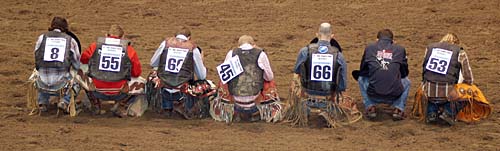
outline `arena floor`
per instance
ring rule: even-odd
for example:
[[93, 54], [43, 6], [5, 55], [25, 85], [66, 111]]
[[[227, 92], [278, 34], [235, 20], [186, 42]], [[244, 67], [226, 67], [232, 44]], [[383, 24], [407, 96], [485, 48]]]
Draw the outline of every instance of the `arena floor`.
[[[498, 68], [500, 56], [500, 0], [345, 0], [341, 1], [319, 0], [304, 1], [298, 0], [187, 0], [138, 0], [124, 1], [102, 0], [3, 0], [0, 9], [0, 81], [4, 82], [0, 90], [0, 150], [500, 150], [500, 100], [500, 72]], [[176, 27], [184, 24], [192, 29], [192, 37], [203, 50], [209, 78], [217, 82], [216, 66], [222, 62], [227, 51], [237, 46], [237, 38], [245, 33], [256, 37], [258, 45], [266, 49], [272, 65], [281, 97], [286, 101], [293, 67], [299, 49], [307, 44], [315, 35], [318, 25], [322, 22], [330, 22], [348, 63], [349, 72], [358, 68], [362, 52], [366, 44], [375, 40], [377, 31], [384, 28], [393, 30], [396, 42], [407, 48], [412, 83], [411, 94], [415, 92], [421, 80], [421, 65], [426, 44], [437, 41], [448, 32], [456, 33], [460, 38], [471, 62], [476, 83], [496, 109], [489, 119], [473, 124], [460, 123], [452, 127], [426, 125], [411, 119], [394, 122], [388, 117], [374, 122], [363, 120], [351, 125], [333, 129], [309, 128], [295, 128], [283, 123], [274, 124], [262, 123], [236, 123], [228, 125], [207, 119], [197, 120], [165, 119], [151, 113], [141, 118], [115, 118], [110, 115], [95, 117], [85, 114], [74, 118], [49, 116], [43, 117], [29, 116], [25, 103], [27, 87], [26, 82], [34, 66], [33, 49], [38, 35], [46, 31], [53, 16], [65, 16], [70, 23], [70, 29], [79, 36], [84, 49], [99, 36], [103, 36], [111, 24], [121, 24], [138, 53], [143, 67], [143, 77], [150, 71], [149, 60], [164, 37], [173, 35]], [[349, 76], [348, 93], [358, 100], [358, 107], [362, 107], [357, 82]], [[412, 94], [406, 107], [408, 112], [414, 99]]]

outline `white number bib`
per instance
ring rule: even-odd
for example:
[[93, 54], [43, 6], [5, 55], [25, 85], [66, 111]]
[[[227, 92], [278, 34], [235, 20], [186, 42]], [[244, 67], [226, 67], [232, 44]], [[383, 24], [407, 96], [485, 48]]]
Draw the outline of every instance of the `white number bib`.
[[332, 81], [334, 75], [333, 70], [333, 64], [334, 56], [330, 54], [312, 54], [311, 65], [311, 73], [310, 77], [311, 77], [310, 81]]
[[121, 63], [122, 59], [123, 48], [122, 47], [106, 45], [102, 45], [100, 58], [99, 65], [99, 70], [106, 71], [116, 72], [120, 72]]
[[237, 55], [228, 60], [218, 66], [217, 67], [217, 71], [219, 74], [219, 76], [223, 84], [227, 84], [226, 83], [242, 73], [244, 71], [239, 59], [239, 58]]
[[180, 70], [183, 64], [184, 60], [186, 56], [189, 51], [189, 49], [177, 48], [173, 48], [169, 47], [168, 50], [167, 56], [166, 58], [165, 71], [176, 73], [178, 73]]
[[450, 62], [453, 52], [451, 51], [439, 48], [433, 48], [432, 52], [427, 63], [426, 64], [426, 69], [433, 72], [442, 74], [446, 74], [449, 67]]
[[67, 42], [65, 38], [61, 38], [47, 37], [46, 39], [44, 57], [44, 61], [54, 61], [63, 62], [64, 60], [66, 50], [66, 46]]

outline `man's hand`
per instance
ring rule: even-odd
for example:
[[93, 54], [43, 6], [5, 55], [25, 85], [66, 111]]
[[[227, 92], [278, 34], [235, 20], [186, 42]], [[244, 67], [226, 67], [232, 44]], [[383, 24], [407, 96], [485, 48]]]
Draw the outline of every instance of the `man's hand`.
[[148, 80], [154, 82], [155, 86], [155, 88], [158, 88], [160, 85], [161, 80], [160, 79], [157, 74], [158, 74], [156, 70], [152, 70], [154, 71], [151, 71], [150, 76], [149, 74]]
[[161, 79], [160, 81], [159, 77], [156, 77], [151, 80], [155, 83], [155, 88], [156, 88], [160, 87]]

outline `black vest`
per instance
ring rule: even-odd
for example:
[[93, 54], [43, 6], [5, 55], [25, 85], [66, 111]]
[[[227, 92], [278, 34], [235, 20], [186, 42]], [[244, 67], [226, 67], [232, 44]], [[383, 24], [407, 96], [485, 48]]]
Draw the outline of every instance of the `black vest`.
[[[35, 52], [35, 61], [36, 67], [37, 69], [42, 68], [60, 68], [69, 69], [71, 65], [71, 61], [72, 53], [70, 50], [71, 42], [71, 37], [65, 33], [53, 31], [48, 31], [50, 32], [45, 33], [43, 37], [43, 39], [39, 47]], [[52, 48], [51, 50], [45, 50], [47, 37], [48, 38], [62, 38], [66, 39], [66, 46], [64, 50], [60, 50], [56, 48]], [[55, 61], [45, 61], [44, 58], [45, 51], [51, 51], [51, 53], [50, 57], [52, 57], [57, 58], [58, 52], [61, 51], [65, 51], [64, 56], [63, 62]]]
[[[96, 79], [104, 81], [113, 82], [124, 80], [130, 80], [131, 72], [131, 61], [128, 55], [127, 48], [129, 44], [129, 41], [120, 39], [120, 44], [112, 44], [106, 43], [104, 37], [99, 37], [97, 41], [96, 49], [92, 55], [89, 61], [89, 76]], [[104, 57], [101, 58], [101, 53], [103, 45], [109, 46], [122, 47], [121, 58], [121, 62], [120, 65], [114, 58]], [[112, 71], [100, 70], [99, 67], [106, 68], [117, 68], [118, 64], [120, 66], [118, 71]]]
[[[164, 84], [168, 87], [176, 87], [182, 84], [194, 79], [194, 68], [193, 51], [196, 46], [194, 43], [188, 40], [186, 41], [180, 41], [175, 38], [170, 38], [166, 40], [166, 45], [160, 57], [160, 61], [158, 69], [158, 75]], [[178, 59], [177, 62], [171, 62], [173, 61], [167, 62], [168, 48], [174, 48], [187, 49], [189, 50], [183, 61], [182, 67], [180, 68], [178, 73], [166, 71], [165, 67], [168, 67], [167, 63], [169, 63], [171, 66], [180, 62]]]
[[263, 50], [256, 48], [249, 50], [243, 50], [239, 48], [233, 50], [232, 55], [234, 56], [238, 56], [241, 64], [244, 69], [243, 73], [242, 73], [230, 81], [229, 80], [228, 86], [229, 90], [232, 95], [241, 96], [254, 96], [258, 94], [258, 93], [262, 91], [264, 81], [263, 76], [263, 71], [258, 65], [258, 59], [260, 54]]
[[[332, 92], [336, 90], [337, 82], [337, 78], [340, 65], [337, 61], [338, 51], [337, 47], [332, 47], [329, 45], [325, 47], [329, 50], [326, 52], [322, 53], [318, 50], [319, 46], [318, 44], [310, 44], [306, 47], [308, 47], [308, 55], [307, 59], [304, 63], [300, 65], [301, 81], [302, 86], [306, 89], [309, 90], [324, 92]], [[312, 67], [312, 60], [313, 54], [328, 54], [333, 55], [333, 67], [333, 71], [331, 75], [330, 75], [324, 71], [329, 69], [327, 69], [323, 70], [316, 67]], [[332, 81], [312, 81], [311, 78], [311, 70], [318, 70], [317, 73], [321, 73], [317, 76], [332, 76]]]
[[[459, 61], [458, 60], [458, 56], [461, 49], [459, 46], [442, 42], [438, 43], [436, 43], [430, 44], [427, 48], [427, 50], [425, 58], [423, 65], [423, 76], [424, 80], [432, 82], [446, 83], [451, 84], [455, 84], [458, 82], [460, 69], [461, 69], [461, 65]], [[428, 61], [434, 48], [439, 48], [451, 51], [453, 52], [451, 59], [449, 63], [448, 69], [446, 74], [442, 74], [427, 70], [426, 67]], [[440, 64], [438, 63], [438, 65], [442, 65]]]

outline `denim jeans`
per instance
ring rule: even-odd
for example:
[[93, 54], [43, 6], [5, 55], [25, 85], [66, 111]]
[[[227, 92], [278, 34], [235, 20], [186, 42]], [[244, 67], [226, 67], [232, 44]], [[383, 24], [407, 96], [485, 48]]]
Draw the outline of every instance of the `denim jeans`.
[[238, 112], [246, 114], [251, 114], [257, 112], [258, 110], [257, 106], [255, 106], [248, 108], [244, 108], [238, 105], [235, 105], [234, 108], [235, 111]]
[[[59, 93], [55, 93], [55, 94], [39, 91], [38, 94], [38, 103], [39, 105], [42, 104], [48, 105], [49, 103], [50, 96], [59, 96]], [[69, 94], [65, 94], [63, 99], [65, 103], [69, 104], [70, 100], [70, 96]]]
[[447, 101], [443, 103], [438, 103], [430, 102], [429, 100], [427, 107], [427, 115], [430, 115], [430, 113], [435, 113], [437, 114], [440, 107], [442, 107], [446, 113], [447, 114], [453, 117], [463, 108], [464, 104], [463, 102], [454, 102], [456, 103], [455, 105], [457, 106], [452, 107], [452, 103], [451, 103]]
[[365, 110], [366, 110], [370, 107], [380, 103], [389, 104], [393, 107], [398, 109], [402, 111], [404, 111], [406, 104], [410, 88], [410, 81], [407, 77], [402, 79], [401, 80], [404, 90], [400, 97], [398, 99], [392, 100], [385, 100], [373, 98], [370, 98], [367, 93], [367, 91], [369, 83], [369, 78], [367, 77], [359, 76], [358, 81], [362, 97], [363, 97], [363, 102], [365, 106]]
[[326, 109], [328, 105], [325, 101], [314, 101], [314, 102], [310, 100], [304, 102], [306, 107], [307, 107], [307, 115], [310, 115], [311, 113], [311, 108], [322, 109]]
[[190, 109], [193, 107], [195, 99], [181, 92], [169, 93], [166, 89], [162, 89], [161, 93], [162, 97], [162, 109], [173, 109], [173, 102], [175, 101], [179, 101], [184, 100], [184, 105], [185, 109]]
[[310, 107], [315, 108], [319, 108], [323, 109], [321, 108], [325, 108], [327, 107], [327, 103], [324, 101], [319, 101], [315, 102], [311, 101], [305, 101], [307, 107], [309, 108]]

